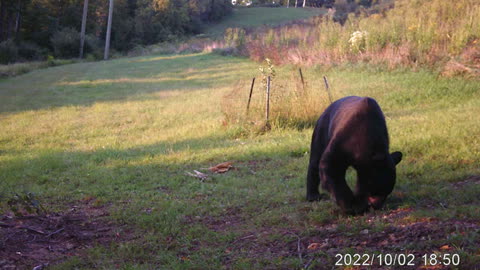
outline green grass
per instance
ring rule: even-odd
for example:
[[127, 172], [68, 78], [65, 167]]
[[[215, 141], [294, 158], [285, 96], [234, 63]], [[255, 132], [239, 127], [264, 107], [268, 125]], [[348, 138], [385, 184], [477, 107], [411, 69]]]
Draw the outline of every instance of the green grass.
[[250, 28], [266, 25], [271, 26], [275, 26], [292, 21], [305, 19], [325, 13], [325, 9], [313, 8], [278, 8], [256, 7], [250, 8], [237, 8], [233, 10], [233, 14], [224, 19], [221, 23], [213, 25], [206, 30], [206, 34], [210, 36], [218, 36], [223, 34], [226, 28], [233, 28], [237, 27]]
[[78, 61], [74, 60], [60, 59], [59, 60], [39, 61], [33, 62], [19, 63], [4, 65], [0, 65], [0, 79], [4, 78], [17, 76], [22, 74], [27, 73], [33, 70], [62, 65], [71, 64]]
[[[433, 252], [446, 243], [455, 248], [450, 253], [462, 253], [462, 267], [478, 264], [478, 231], [464, 230], [462, 222], [479, 222], [479, 185], [474, 183], [454, 184], [470, 176], [480, 174], [480, 122], [480, 89], [478, 81], [455, 78], [445, 79], [426, 71], [386, 71], [365, 67], [339, 68], [325, 70], [312, 68], [304, 71], [310, 91], [323, 91], [322, 76], [327, 75], [336, 99], [350, 94], [375, 97], [386, 113], [391, 139], [391, 149], [404, 151], [404, 160], [399, 164], [397, 184], [385, 210], [364, 216], [344, 217], [330, 200], [308, 203], [304, 201], [306, 169], [312, 129], [277, 129], [262, 135], [241, 135], [234, 126], [223, 127], [222, 100], [238, 81], [247, 82], [254, 76], [258, 77], [257, 64], [244, 59], [206, 54], [186, 55], [130, 58], [94, 63], [82, 63], [39, 70], [0, 82], [0, 192], [6, 199], [14, 192], [32, 191], [49, 211], [64, 211], [84, 198], [93, 198], [111, 212], [110, 219], [131, 229], [137, 238], [91, 249], [80, 258], [76, 257], [54, 267], [59, 269], [92, 268], [152, 269], [287, 268], [302, 268], [312, 257], [321, 258], [310, 266], [334, 265], [331, 249], [307, 252], [306, 245], [330, 238], [338, 244], [338, 252], [350, 252], [351, 243], [370, 241], [362, 232], [366, 229], [376, 235], [389, 228], [398, 228], [392, 234], [406, 235], [401, 226], [418, 223], [435, 228], [421, 232], [426, 236], [417, 242], [399, 242], [395, 245], [360, 248], [364, 252], [399, 252], [408, 245], [408, 251]], [[233, 161], [236, 169], [221, 175], [213, 175], [204, 182], [185, 174], [226, 161]], [[278, 81], [273, 81], [273, 90], [294, 72], [290, 66], [277, 69]], [[297, 253], [297, 236], [303, 248], [302, 260]], [[394, 211], [409, 210], [397, 218]], [[8, 211], [8, 206], [2, 201], [1, 210]], [[258, 87], [254, 98], [262, 98]], [[337, 226], [333, 234], [328, 233], [331, 226]], [[353, 172], [347, 176], [352, 183]]]

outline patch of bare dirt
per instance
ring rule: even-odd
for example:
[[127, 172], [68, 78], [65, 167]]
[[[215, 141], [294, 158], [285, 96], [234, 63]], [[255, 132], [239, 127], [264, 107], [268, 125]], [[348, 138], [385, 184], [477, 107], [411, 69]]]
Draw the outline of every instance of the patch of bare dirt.
[[[323, 226], [307, 236], [302, 236], [302, 231], [296, 231], [263, 229], [256, 231], [248, 232], [234, 240], [226, 251], [224, 263], [228, 265], [238, 256], [262, 260], [272, 260], [280, 258], [295, 257], [299, 258], [303, 268], [307, 269], [312, 263], [316, 262], [314, 269], [333, 269], [336, 254], [345, 254], [345, 248], [360, 255], [375, 252], [380, 252], [380, 254], [415, 254], [415, 266], [422, 267], [421, 256], [437, 252], [454, 254], [456, 249], [463, 249], [463, 246], [451, 246], [448, 239], [456, 234], [464, 235], [475, 231], [480, 232], [480, 223], [476, 222], [449, 220], [451, 221], [425, 221], [409, 224], [391, 225], [380, 231], [372, 231], [368, 229], [350, 232], [344, 228], [340, 229], [334, 224]], [[291, 269], [291, 265], [276, 265], [270, 269]], [[480, 246], [480, 242], [477, 238], [475, 243], [469, 243], [467, 248], [474, 246]], [[375, 266], [359, 269], [392, 269]], [[437, 266], [437, 268], [426, 268], [429, 269], [448, 269], [448, 267]], [[464, 266], [468, 268], [468, 264], [461, 264]]]
[[105, 245], [113, 241], [124, 241], [127, 237], [127, 231], [103, 217], [109, 216], [107, 207], [90, 205], [90, 202], [83, 202], [79, 205], [73, 206], [65, 213], [51, 213], [39, 215], [27, 215], [20, 217], [9, 215], [0, 216], [0, 269], [32, 269], [37, 266], [40, 270], [49, 265], [55, 264], [71, 256], [81, 255], [83, 251], [96, 245]]
[[235, 227], [239, 225], [244, 223], [244, 219], [239, 208], [235, 208], [231, 207], [232, 208], [226, 208], [221, 215], [217, 216], [208, 216], [210, 215], [202, 216], [186, 216], [184, 222], [187, 223], [199, 223], [203, 224], [210, 229], [214, 231], [219, 232], [231, 231]]

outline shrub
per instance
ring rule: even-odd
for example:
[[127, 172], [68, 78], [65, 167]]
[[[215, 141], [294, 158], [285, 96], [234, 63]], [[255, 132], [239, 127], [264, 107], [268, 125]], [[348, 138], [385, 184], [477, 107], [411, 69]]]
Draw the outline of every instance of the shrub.
[[14, 41], [10, 39], [0, 43], [0, 63], [3, 64], [7, 64], [15, 62], [18, 60], [18, 48]]
[[0, 78], [11, 77], [23, 74], [35, 69], [41, 68], [42, 64], [41, 62], [30, 62], [28, 63], [18, 63], [6, 65], [0, 65]]
[[227, 47], [234, 48], [238, 50], [242, 50], [244, 48], [246, 40], [246, 33], [244, 29], [240, 28], [228, 28], [225, 30], [224, 39]]
[[56, 57], [60, 57], [69, 58], [78, 56], [79, 52], [79, 47], [80, 41], [79, 32], [71, 28], [65, 28], [55, 33], [54, 33], [51, 39], [51, 43], [54, 49], [54, 53]]
[[97, 60], [103, 59], [104, 47], [104, 42], [95, 36], [90, 34], [85, 36], [85, 52], [92, 57]]
[[47, 54], [47, 50], [40, 47], [37, 44], [29, 42], [21, 42], [19, 45], [18, 50], [18, 54], [21, 59], [29, 61], [32, 61], [44, 59], [46, 54]]

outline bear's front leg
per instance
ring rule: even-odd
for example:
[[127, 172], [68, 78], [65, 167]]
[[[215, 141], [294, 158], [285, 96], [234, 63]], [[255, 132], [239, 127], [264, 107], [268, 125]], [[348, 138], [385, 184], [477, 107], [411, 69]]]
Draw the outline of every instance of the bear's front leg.
[[315, 161], [311, 161], [308, 168], [307, 179], [307, 192], [306, 197], [307, 201], [316, 201], [321, 199], [321, 195], [319, 192], [319, 185], [320, 181], [319, 170], [318, 160], [316, 163]]
[[368, 208], [368, 202], [366, 198], [360, 197], [356, 197], [353, 193], [349, 187], [346, 182], [345, 177], [346, 168], [330, 165], [336, 162], [330, 162], [322, 161], [320, 164], [320, 178], [322, 181], [322, 187], [328, 191], [333, 195], [334, 199], [343, 212], [349, 214], [360, 214], [365, 212]]
[[368, 211], [369, 207], [369, 205], [367, 197], [361, 196], [359, 197], [354, 195], [354, 197], [352, 203], [351, 214], [355, 214], [354, 215], [358, 214], [362, 214]]
[[336, 202], [343, 210], [347, 210], [351, 208], [354, 196], [352, 192], [346, 183], [345, 179], [345, 175], [346, 169], [332, 165], [336, 163], [327, 159], [322, 159], [319, 170], [320, 174], [320, 178], [322, 182], [322, 188], [328, 191], [333, 197]]

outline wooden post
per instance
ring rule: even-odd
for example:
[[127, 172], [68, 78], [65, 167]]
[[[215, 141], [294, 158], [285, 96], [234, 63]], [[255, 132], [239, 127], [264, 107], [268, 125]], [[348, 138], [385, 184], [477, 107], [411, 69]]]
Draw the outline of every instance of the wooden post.
[[299, 72], [301, 80], [302, 86], [302, 90], [305, 91], [305, 84], [303, 74], [301, 68], [299, 68]]
[[269, 75], [267, 78], [266, 95], [266, 112], [265, 110], [266, 116], [266, 127], [269, 128], [269, 120], [270, 100], [270, 87], [271, 79]]
[[88, 0], [84, 0], [84, 5], [83, 12], [81, 29], [80, 42], [80, 47], [79, 58], [82, 59], [83, 57], [84, 51], [85, 33], [86, 29], [86, 25], [88, 10]]
[[332, 97], [330, 91], [328, 81], [326, 76], [323, 76], [324, 81], [326, 89], [327, 92], [329, 97], [330, 103], [334, 102], [332, 101]]
[[104, 60], [108, 60], [109, 56], [110, 43], [111, 33], [112, 20], [113, 10], [114, 0], [110, 0], [109, 9], [109, 13], [108, 20], [106, 37], [106, 41], [104, 55]]
[[255, 76], [252, 80], [251, 87], [249, 95], [249, 97], [247, 105], [247, 113], [248, 115], [251, 99], [252, 95], [255, 81]]

